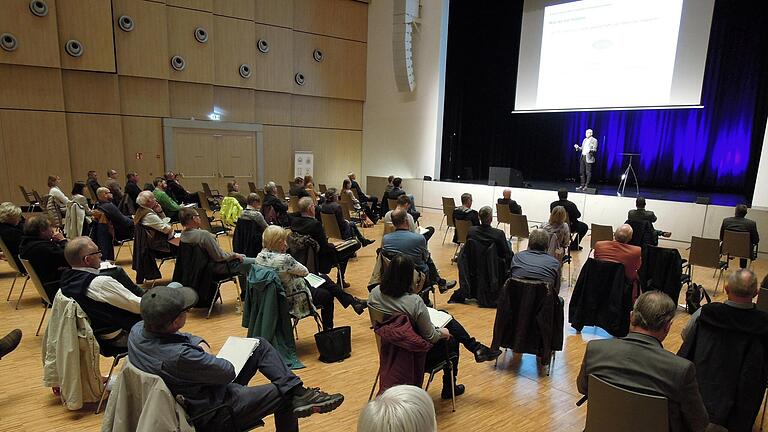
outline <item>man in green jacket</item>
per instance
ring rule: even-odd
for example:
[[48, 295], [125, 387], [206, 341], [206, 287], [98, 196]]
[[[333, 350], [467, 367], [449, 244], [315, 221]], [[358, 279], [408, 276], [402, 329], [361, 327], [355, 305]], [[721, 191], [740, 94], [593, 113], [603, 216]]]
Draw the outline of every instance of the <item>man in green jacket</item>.
[[167, 185], [165, 179], [158, 177], [152, 182], [155, 188], [153, 192], [157, 201], [161, 206], [165, 214], [173, 221], [178, 221], [178, 213], [181, 208], [181, 206], [172, 199], [166, 192]]

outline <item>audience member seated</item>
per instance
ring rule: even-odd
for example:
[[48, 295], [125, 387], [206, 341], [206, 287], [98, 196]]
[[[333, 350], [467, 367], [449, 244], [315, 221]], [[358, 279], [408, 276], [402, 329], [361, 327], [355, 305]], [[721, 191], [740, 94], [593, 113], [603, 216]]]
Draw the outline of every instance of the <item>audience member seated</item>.
[[[118, 206], [123, 198], [123, 191], [117, 179], [118, 177], [118, 171], [111, 169], [107, 171], [107, 179], [106, 186], [112, 194], [112, 200], [114, 205]], [[98, 188], [96, 192], [98, 193]]]
[[534, 229], [529, 233], [528, 249], [513, 255], [510, 271], [510, 277], [521, 279], [528, 279], [542, 281], [548, 283], [554, 290], [557, 295], [559, 293], [561, 283], [560, 272], [562, 263], [546, 252], [549, 246], [550, 235], [544, 229]]
[[[724, 237], [724, 231], [727, 230], [742, 232], [748, 232], [750, 235], [750, 240], [753, 251], [753, 259], [756, 259], [757, 246], [759, 242], [759, 235], [755, 221], [746, 218], [748, 209], [746, 205], [740, 204], [735, 207], [735, 216], [726, 218], [722, 221], [720, 232], [720, 240], [722, 241]], [[740, 261], [740, 268], [747, 268], [747, 259], [743, 258]]]
[[[402, 195], [397, 198], [397, 208], [389, 211], [384, 215], [383, 219], [385, 223], [392, 223], [391, 216], [392, 212], [396, 210], [401, 210], [406, 212], [407, 222], [408, 222], [409, 230], [414, 233], [418, 233], [418, 229], [414, 220], [410, 213], [408, 213], [408, 209], [411, 203], [410, 198], [406, 195]], [[428, 241], [431, 238], [435, 231], [435, 228], [431, 226], [425, 228], [427, 231], [423, 234], [425, 239]]]
[[240, 187], [238, 181], [227, 182], [227, 190], [228, 196], [236, 199], [242, 208], [244, 208], [247, 206], [247, 202], [246, 198], [240, 191]]
[[[64, 223], [64, 230], [65, 234], [68, 238], [72, 238], [88, 234], [90, 230], [90, 226], [92, 222], [92, 212], [89, 205], [88, 200], [83, 194], [87, 186], [84, 182], [76, 181], [73, 186], [71, 199], [67, 206], [67, 210]], [[94, 191], [94, 196], [97, 194]]]
[[310, 198], [317, 203], [324, 199], [319, 191], [315, 189], [314, 181], [312, 175], [306, 175], [303, 180], [304, 180], [304, 188]]
[[566, 210], [563, 206], [557, 206], [552, 209], [547, 225], [546, 223], [542, 228], [549, 234], [550, 238], [549, 244], [547, 252], [561, 262], [567, 248], [571, 242], [569, 226], [566, 222], [568, 216]]
[[262, 250], [262, 239], [264, 230], [269, 227], [260, 211], [261, 205], [259, 196], [255, 193], [250, 193], [246, 199], [247, 205], [243, 210], [236, 224], [232, 239], [233, 245], [233, 251], [249, 256], [255, 256]]
[[111, 223], [114, 229], [114, 240], [120, 241], [133, 238], [134, 232], [134, 225], [132, 219], [119, 211], [114, 202], [111, 190], [105, 187], [102, 187], [97, 190], [97, 198], [99, 202], [96, 206], [97, 209], [104, 213]]
[[639, 296], [638, 274], [642, 261], [642, 248], [628, 244], [634, 234], [631, 226], [627, 224], [623, 224], [616, 229], [613, 241], [600, 241], [595, 244], [594, 249], [594, 257], [596, 260], [620, 263], [624, 265], [626, 279], [632, 283], [633, 287], [633, 298]]
[[351, 202], [355, 211], [359, 213], [362, 212], [362, 217], [365, 227], [373, 226], [377, 222], [379, 218], [372, 208], [362, 204], [362, 202], [357, 199], [352, 189], [350, 180], [344, 179], [342, 185], [342, 192], [341, 190], [342, 199], [346, 199]]
[[132, 202], [136, 204], [139, 194], [142, 190], [138, 184], [139, 180], [139, 175], [135, 172], [128, 172], [126, 175], [127, 181], [124, 190], [126, 194], [130, 197]]
[[590, 228], [585, 223], [578, 220], [582, 215], [574, 203], [568, 200], [568, 192], [564, 187], [558, 190], [559, 200], [555, 201], [550, 204], [550, 212], [557, 206], [561, 206], [565, 208], [568, 218], [569, 229], [571, 233], [577, 233], [576, 239], [571, 243], [570, 248], [572, 250], [582, 250], [582, 248], [579, 244]]
[[[628, 212], [628, 220], [635, 221], [648, 221], [651, 225], [652, 228], [654, 223], [658, 220], [653, 211], [649, 211], [645, 209], [646, 205], [646, 201], [644, 197], [636, 197], [636, 206], [637, 208]], [[653, 227], [654, 233], [657, 240], [659, 236], [667, 237], [667, 238], [671, 236], [671, 232], [657, 230]]]
[[397, 385], [386, 390], [372, 401], [368, 402], [361, 412], [357, 426], [357, 432], [436, 432], [437, 428], [434, 404], [428, 393], [419, 387], [408, 385]]
[[468, 240], [473, 239], [487, 246], [492, 243], [496, 245], [497, 256], [505, 262], [504, 268], [508, 268], [513, 255], [509, 242], [504, 231], [491, 226], [493, 218], [493, 212], [490, 206], [483, 206], [478, 213], [480, 225], [471, 227], [467, 236]]
[[277, 190], [275, 183], [270, 181], [264, 186], [264, 198], [262, 202], [262, 213], [269, 224], [278, 224], [285, 227], [291, 225], [291, 219], [288, 214], [288, 205], [275, 195]]
[[416, 269], [427, 276], [427, 283], [430, 285], [437, 285], [441, 293], [444, 293], [450, 289], [455, 287], [457, 282], [455, 280], [447, 281], [441, 277], [432, 259], [427, 246], [427, 242], [424, 236], [418, 234], [410, 231], [406, 212], [402, 210], [394, 210], [391, 215], [391, 220], [395, 228], [394, 232], [389, 233], [383, 237], [382, 250], [391, 254], [401, 254], [410, 257]]
[[[319, 258], [319, 272], [323, 274], [328, 274], [333, 266], [338, 264], [342, 276], [344, 275], [348, 261], [362, 245], [358, 242], [347, 242], [341, 245], [337, 246], [329, 242], [321, 222], [316, 219], [316, 206], [310, 197], [304, 197], [299, 200], [298, 204], [299, 216], [292, 219], [291, 228], [292, 231], [302, 235], [307, 235], [316, 241], [320, 247]], [[349, 283], [344, 280], [344, 288], [349, 287]]]
[[[693, 363], [664, 349], [662, 343], [669, 333], [677, 306], [670, 297], [660, 291], [648, 291], [639, 296], [631, 313], [630, 333], [624, 338], [593, 340], [588, 343], [577, 380], [577, 387], [580, 394], [588, 395], [588, 376], [593, 374], [616, 386], [642, 393], [666, 397], [668, 401], [670, 431], [703, 431], [707, 428], [709, 421], [696, 378], [696, 368]], [[765, 385], [764, 381], [759, 384]]]
[[360, 203], [364, 205], [370, 202], [371, 206], [371, 210], [377, 214], [379, 213], [378, 202], [378, 198], [374, 196], [369, 196], [365, 194], [359, 184], [356, 180], [356, 174], [353, 172], [349, 172], [347, 176], [350, 182], [350, 188], [354, 190]]
[[182, 224], [183, 228], [180, 238], [181, 243], [194, 245], [198, 246], [205, 251], [209, 258], [213, 263], [213, 272], [215, 277], [220, 279], [232, 275], [241, 275], [241, 286], [246, 286], [243, 282], [250, 271], [252, 266], [256, 261], [255, 257], [250, 257], [237, 253], [232, 253], [224, 251], [219, 244], [216, 236], [207, 230], [200, 229], [200, 216], [196, 210], [191, 208], [182, 208], [179, 213], [179, 222]]
[[62, 294], [76, 301], [88, 317], [94, 334], [100, 345], [104, 344], [114, 347], [126, 347], [128, 335], [133, 325], [141, 320], [140, 311], [141, 289], [134, 285], [129, 289], [110, 276], [100, 275], [101, 252], [93, 241], [87, 237], [78, 237], [67, 242], [64, 253], [67, 261], [71, 268], [64, 271], [61, 280], [61, 290]]
[[9, 261], [13, 259], [20, 270], [24, 269], [19, 257], [19, 250], [22, 239], [24, 226], [21, 208], [10, 202], [3, 202], [0, 206], [0, 238], [7, 247], [12, 256], [4, 258]]
[[48, 202], [44, 204], [46, 207], [46, 211], [54, 227], [58, 228], [62, 226], [67, 206], [71, 200], [61, 191], [60, 186], [61, 181], [60, 177], [51, 175], [48, 179], [47, 183], [50, 189], [48, 193], [49, 197]]
[[[273, 269], [279, 276], [286, 291], [286, 295], [290, 296], [294, 293], [304, 291], [310, 294], [314, 306], [319, 307], [324, 329], [334, 329], [334, 307], [333, 300], [335, 297], [344, 308], [351, 306], [358, 315], [362, 314], [367, 306], [365, 301], [356, 298], [345, 292], [330, 280], [327, 276], [323, 276], [326, 282], [317, 288], [313, 287], [303, 278], [309, 274], [308, 269], [287, 253], [287, 239], [289, 231], [278, 226], [271, 225], [265, 231], [263, 237], [263, 249], [256, 258], [256, 264]], [[299, 311], [293, 316], [306, 316], [308, 311]], [[301, 305], [294, 303], [294, 307]], [[310, 304], [305, 307], [312, 307]]]
[[[401, 188], [402, 179], [396, 176], [392, 181], [392, 188], [385, 193], [384, 199], [382, 203], [382, 207], [385, 211], [389, 211], [387, 199], [391, 199], [396, 200], [399, 196], [403, 195], [407, 195], [411, 202], [408, 212], [412, 215], [414, 220], [418, 220], [420, 216], [420, 212], [417, 211], [415, 205], [415, 197], [411, 194], [407, 194], [406, 191]], [[387, 206], [383, 207], [385, 202], [387, 202]]]
[[294, 180], [292, 185], [289, 190], [289, 196], [295, 196], [301, 198], [310, 196], [305, 189], [304, 178], [300, 177], [296, 177]]
[[41, 215], [31, 217], [25, 224], [24, 231], [19, 250], [20, 258], [28, 260], [33, 267], [51, 301], [59, 290], [61, 275], [69, 266], [64, 255], [66, 241], [60, 232], [55, 233], [48, 217]]
[[728, 298], [724, 303], [705, 304], [694, 313], [682, 333], [684, 343], [677, 354], [695, 363], [702, 398], [712, 423], [725, 427], [730, 431], [751, 431], [763, 398], [768, 371], [765, 366], [768, 362], [768, 314], [756, 309], [753, 300], [759, 293], [756, 275], [750, 270], [740, 269], [731, 273], [724, 287]]
[[[447, 351], [457, 359], [454, 365], [454, 383], [458, 370], [458, 344], [462, 345], [473, 354], [477, 363], [494, 360], [502, 353], [498, 350], [493, 350], [479, 342], [468, 334], [464, 327], [454, 317], [442, 328], [436, 328], [431, 322], [428, 310], [422, 299], [419, 295], [410, 292], [413, 282], [414, 262], [407, 254], [401, 254], [394, 257], [382, 275], [381, 283], [372, 290], [369, 296], [368, 306], [387, 315], [406, 314], [416, 328], [417, 333], [434, 345], [427, 354], [427, 364], [434, 364], [445, 357]], [[443, 374], [443, 386], [441, 394], [442, 399], [451, 399], [451, 383], [450, 370], [446, 367]], [[465, 390], [464, 385], [455, 384], [455, 396], [463, 394]], [[396, 212], [393, 218], [402, 222], [405, 219]]]
[[165, 173], [166, 187], [166, 193], [176, 202], [180, 204], [183, 203], [194, 203], [199, 205], [199, 195], [195, 192], [188, 192], [181, 184], [179, 180], [181, 174], [170, 171]]
[[94, 170], [90, 170], [87, 174], [87, 186], [90, 190], [92, 196], [95, 196], [97, 189], [102, 186], [98, 182], [98, 173]]
[[507, 204], [512, 214], [522, 215], [522, 209], [520, 205], [516, 201], [511, 199], [511, 189], [504, 189], [503, 193], [503, 197], [498, 199], [497, 202], [499, 204]]
[[174, 235], [174, 230], [170, 223], [170, 219], [165, 216], [152, 191], [141, 191], [137, 200], [138, 208], [133, 218], [135, 229], [135, 240], [132, 267], [136, 272], [136, 283], [141, 283], [146, 279], [154, 279], [160, 276], [155, 260], [158, 258], [176, 256], [177, 247], [168, 242]]
[[[142, 297], [141, 308], [142, 321], [133, 327], [129, 336], [128, 357], [132, 365], [145, 372], [160, 376], [175, 398], [183, 398], [187, 413], [192, 417], [226, 403], [241, 426], [251, 427], [263, 418], [273, 413], [276, 431], [298, 431], [298, 419], [317, 413], [327, 413], [339, 407], [345, 398], [340, 394], [330, 395], [319, 390], [305, 388], [301, 380], [286, 367], [277, 351], [264, 339], [258, 337], [258, 344], [237, 376], [230, 361], [212, 355], [209, 343], [200, 337], [178, 331], [186, 324], [187, 311], [197, 303], [197, 294], [189, 288], [173, 288], [160, 286], [154, 288]], [[226, 421], [223, 411], [202, 417], [193, 424], [197, 430], [223, 430]], [[258, 370], [270, 383], [247, 387]]]
[[163, 178], [157, 177], [153, 182], [154, 189], [153, 193], [157, 201], [160, 205], [165, 215], [171, 219], [171, 221], [178, 221], [178, 213], [181, 208], [182, 207], [166, 193], [167, 183]]
[[[453, 213], [454, 220], [466, 220], [470, 221], [472, 226], [479, 226], [480, 224], [479, 217], [477, 211], [471, 208], [473, 201], [472, 195], [468, 193], [461, 194], [461, 206], [456, 208]], [[455, 229], [454, 232], [453, 242], [458, 244], [458, 234]]]
[[337, 192], [335, 188], [329, 188], [325, 194], [325, 201], [320, 207], [321, 213], [334, 215], [341, 234], [344, 240], [357, 239], [361, 244], [363, 248], [375, 242], [375, 240], [370, 240], [364, 237], [354, 222], [351, 221], [344, 218], [343, 213], [343, 209], [337, 200]]

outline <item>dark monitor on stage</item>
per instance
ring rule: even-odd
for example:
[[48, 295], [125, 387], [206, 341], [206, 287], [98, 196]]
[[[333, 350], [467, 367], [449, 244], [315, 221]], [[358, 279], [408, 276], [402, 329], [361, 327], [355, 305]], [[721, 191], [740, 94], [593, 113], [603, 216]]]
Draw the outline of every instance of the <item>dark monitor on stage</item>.
[[493, 167], [489, 167], [489, 176], [488, 174], [489, 184], [495, 181], [494, 185], [516, 187], [523, 187], [523, 179], [522, 172], [516, 169], [507, 167]]

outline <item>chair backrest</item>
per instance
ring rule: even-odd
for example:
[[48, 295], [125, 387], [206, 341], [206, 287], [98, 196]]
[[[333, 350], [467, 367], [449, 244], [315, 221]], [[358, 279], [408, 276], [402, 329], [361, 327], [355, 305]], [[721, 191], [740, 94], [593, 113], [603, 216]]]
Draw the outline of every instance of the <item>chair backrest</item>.
[[38, 204], [40, 203], [35, 201], [36, 200], [33, 194], [27, 192], [25, 188], [20, 185], [18, 186], [26, 202], [31, 205]]
[[26, 274], [25, 269], [18, 268], [17, 263], [15, 257], [11, 253], [9, 249], [2, 239], [0, 237], [0, 249], [3, 253], [6, 258], [7, 263], [11, 266], [12, 269], [18, 273], [22, 274]]
[[500, 223], [511, 224], [512, 221], [511, 216], [512, 214], [507, 204], [496, 203], [497, 215], [497, 222]]
[[446, 222], [448, 227], [455, 227], [453, 213], [455, 211], [456, 207], [454, 198], [450, 197], [441, 197], [442, 201], [442, 206], [443, 214], [446, 218]]
[[650, 222], [646, 220], [631, 220], [631, 219], [624, 222], [633, 228], [633, 234], [632, 238], [628, 243], [628, 244], [644, 248], [648, 245], [653, 245], [654, 247], [657, 243], [654, 238], [654, 231]]
[[518, 215], [510, 213], [510, 237], [529, 238], [529, 230], [527, 216], [525, 215]]
[[298, 196], [290, 195], [290, 198], [288, 202], [288, 213], [294, 213], [298, 212], [298, 204], [299, 198]]
[[248, 184], [250, 192], [251, 193], [255, 193], [257, 192], [257, 188], [254, 182], [249, 181]]
[[341, 200], [340, 204], [342, 208], [342, 213], [344, 217], [345, 220], [351, 220], [351, 214], [355, 214], [356, 212], [353, 205], [351, 200]]
[[40, 296], [47, 305], [52, 305], [52, 300], [48, 296], [44, 288], [43, 284], [32, 265], [29, 261], [25, 259], [20, 259], [36, 290]]
[[47, 195], [41, 197], [37, 191], [33, 189], [32, 193], [35, 198], [35, 200], [42, 206], [43, 204], [44, 206], [47, 201]]
[[327, 236], [333, 239], [344, 240], [342, 236], [335, 216], [331, 214], [321, 213], [321, 219], [323, 227]]
[[768, 289], [760, 287], [759, 291], [759, 295], [758, 296], [756, 308], [764, 312], [768, 313]]
[[467, 220], [455, 220], [455, 226], [458, 243], [462, 244], [466, 242], [468, 232], [471, 226], [471, 221]]
[[[368, 310], [372, 328], [373, 328], [378, 324], [380, 324], [387, 321], [391, 316], [383, 312], [368, 305]], [[376, 342], [377, 346], [377, 351], [380, 351], [381, 345], [380, 337], [374, 332]]]
[[195, 209], [200, 217], [200, 228], [209, 232], [213, 232], [213, 230], [207, 215], [207, 212], [202, 208], [197, 207]]
[[265, 193], [263, 189], [256, 189], [255, 193], [259, 196], [260, 200], [263, 202], [265, 195]]
[[206, 211], [210, 211], [212, 212], [209, 201], [208, 202], [207, 196], [205, 192], [198, 192], [197, 191], [200, 204], [200, 208], [201, 208]]
[[397, 207], [397, 199], [390, 199], [388, 198], [387, 200], [389, 209], [392, 210], [396, 209]]
[[276, 185], [276, 196], [284, 201], [286, 196], [283, 187], [280, 185]]
[[207, 182], [203, 182], [201, 183], [202, 185], [203, 191], [206, 197], [213, 199], [215, 198], [212, 192], [208, 183]]
[[590, 248], [594, 249], [595, 244], [599, 241], [609, 241], [613, 240], [613, 230], [612, 226], [595, 224], [591, 224], [591, 231]]
[[320, 192], [324, 194], [327, 190], [327, 188], [326, 184], [318, 184], [319, 190]]
[[734, 257], [751, 259], [752, 255], [752, 249], [750, 236], [750, 232], [741, 232], [729, 230], [725, 230], [723, 236], [722, 253]]
[[705, 238], [692, 236], [691, 241], [691, 245], [688, 260], [691, 265], [713, 268], [719, 268], [719, 263], [720, 247], [719, 240], [715, 238]]
[[628, 432], [669, 431], [668, 410], [668, 401], [665, 397], [643, 394], [615, 386], [593, 375], [589, 375], [588, 380], [589, 397], [585, 432], [592, 432], [617, 431]]
[[295, 259], [302, 264], [312, 273], [316, 273], [318, 266], [318, 252], [315, 248], [319, 249], [319, 246], [316, 241], [309, 236], [300, 234], [296, 232], [291, 232], [287, 239], [289, 250], [289, 254]]

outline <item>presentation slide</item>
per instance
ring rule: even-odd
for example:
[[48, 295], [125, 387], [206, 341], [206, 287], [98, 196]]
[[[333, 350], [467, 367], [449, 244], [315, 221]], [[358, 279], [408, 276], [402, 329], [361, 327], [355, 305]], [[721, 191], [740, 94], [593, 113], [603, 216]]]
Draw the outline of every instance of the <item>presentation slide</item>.
[[543, 0], [529, 0], [524, 7], [515, 109], [524, 111], [610, 109], [699, 105], [714, 0], [582, 0], [563, 3]]

